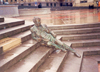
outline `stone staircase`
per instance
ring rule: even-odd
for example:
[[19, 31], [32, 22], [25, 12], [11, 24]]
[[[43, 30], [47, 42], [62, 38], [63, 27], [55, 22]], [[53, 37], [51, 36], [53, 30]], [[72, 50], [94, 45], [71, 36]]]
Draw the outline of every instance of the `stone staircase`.
[[[73, 53], [69, 52], [64, 53], [64, 52], [56, 50], [53, 48], [46, 47], [44, 46], [39, 45], [41, 44], [31, 39], [30, 25], [31, 26], [34, 24], [31, 22], [27, 22], [27, 21], [10, 18], [2, 18], [1, 16], [0, 21], [0, 72], [74, 72], [83, 72], [86, 70], [89, 72], [90, 68], [89, 69], [84, 68], [85, 63], [84, 58], [86, 56], [96, 55], [100, 55], [100, 43], [99, 45], [100, 40], [99, 35], [100, 37], [100, 23], [86, 24], [75, 24], [65, 25], [59, 26], [61, 25], [53, 26], [48, 26], [49, 28], [57, 34], [58, 38], [64, 42], [68, 45], [72, 46], [77, 52], [81, 54], [81, 58], [78, 58], [73, 55]], [[92, 72], [97, 70], [97, 68], [94, 70], [90, 72]], [[97, 58], [100, 56], [96, 56]]]

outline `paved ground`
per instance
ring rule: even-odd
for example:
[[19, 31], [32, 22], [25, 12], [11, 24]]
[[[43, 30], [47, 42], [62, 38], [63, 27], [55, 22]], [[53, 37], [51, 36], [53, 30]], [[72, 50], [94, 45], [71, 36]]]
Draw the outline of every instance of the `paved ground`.
[[80, 9], [82, 10], [70, 10], [56, 11], [52, 11], [52, 12], [48, 14], [44, 14], [40, 15], [42, 14], [35, 15], [23, 16], [15, 17], [15, 18], [28, 20], [31, 21], [33, 21], [31, 20], [35, 17], [40, 17], [42, 20], [42, 24], [53, 25], [69, 24], [76, 24], [87, 23], [100, 22], [100, 11], [97, 11], [97, 9], [82, 9], [84, 10]]

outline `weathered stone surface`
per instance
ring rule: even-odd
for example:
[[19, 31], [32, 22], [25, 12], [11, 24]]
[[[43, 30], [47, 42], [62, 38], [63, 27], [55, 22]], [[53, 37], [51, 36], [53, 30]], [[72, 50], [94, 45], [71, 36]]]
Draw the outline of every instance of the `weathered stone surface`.
[[1, 30], [0, 35], [0, 39], [7, 37], [9, 37], [19, 33], [30, 29], [30, 25], [20, 25], [22, 26], [18, 26], [11, 28], [3, 30]]
[[6, 21], [2, 23], [0, 23], [0, 30], [3, 29], [4, 29], [16, 26], [21, 25], [23, 25], [25, 23], [24, 20], [20, 20], [18, 21], [13, 21], [9, 22], [11, 21], [7, 22]]
[[41, 9], [19, 9], [19, 12], [20, 16], [31, 15], [42, 14], [46, 14], [51, 13], [50, 8], [43, 8]]
[[81, 34], [69, 35], [62, 35], [61, 39], [62, 41], [66, 41], [79, 40], [83, 40], [96, 39], [100, 39], [100, 33], [93, 33], [89, 34]]
[[93, 27], [95, 28], [88, 28], [76, 29], [72, 29], [60, 30], [54, 30], [54, 33], [58, 35], [63, 35], [76, 34], [85, 34], [92, 33], [96, 33], [100, 32], [100, 27], [95, 27], [97, 28]]
[[2, 17], [0, 17], [0, 22], [4, 22], [4, 18]]
[[43, 62], [43, 65], [41, 65], [37, 72], [58, 72], [58, 71], [60, 68], [64, 60], [66, 60], [67, 54], [66, 56], [67, 52], [66, 53], [62, 52], [56, 53], [57, 52], [53, 52], [47, 59], [44, 64]]
[[81, 72], [98, 72], [98, 58], [100, 61], [100, 55], [95, 56], [97, 55], [92, 55], [90, 56], [85, 56], [83, 59], [81, 70]]
[[28, 72], [33, 72], [34, 71], [35, 72], [38, 68], [44, 61], [49, 55], [50, 53], [51, 55], [52, 50], [53, 52], [52, 48], [47, 48], [42, 46], [40, 47], [33, 52], [24, 59], [23, 60], [16, 64], [8, 70], [6, 71], [9, 72], [23, 72], [21, 71]]
[[0, 54], [4, 53], [3, 52], [3, 49], [1, 45], [0, 47]]
[[11, 16], [9, 17], [14, 16], [19, 16], [18, 7], [18, 5], [0, 5], [0, 16]]
[[90, 23], [92, 24], [88, 23], [84, 23], [86, 24], [70, 24], [64, 25], [60, 25], [50, 26], [52, 25], [48, 26], [50, 28], [48, 29], [55, 30], [61, 30], [72, 29], [85, 28], [100, 27], [100, 23]]
[[38, 43], [32, 40], [28, 40], [32, 42], [31, 45], [27, 40], [27, 43], [20, 45], [22, 46], [17, 47], [6, 53], [0, 56], [0, 71], [2, 72], [17, 62], [21, 59], [23, 58], [36, 49], [39, 45], [40, 44], [36, 44]]
[[21, 41], [22, 43], [30, 39], [31, 38], [31, 34], [30, 30], [23, 32], [16, 35], [12, 36], [12, 38], [21, 38]]

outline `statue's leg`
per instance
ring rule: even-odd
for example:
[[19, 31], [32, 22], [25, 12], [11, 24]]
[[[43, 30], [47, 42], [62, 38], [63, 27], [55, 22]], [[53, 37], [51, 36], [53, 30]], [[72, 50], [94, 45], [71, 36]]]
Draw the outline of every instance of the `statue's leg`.
[[74, 53], [74, 55], [80, 58], [81, 56], [73, 49], [69, 46], [64, 43], [63, 42], [63, 47], [67, 50], [72, 51], [70, 52]]
[[73, 49], [69, 46], [59, 40], [55, 39], [56, 43], [61, 46], [65, 49], [70, 51], [74, 53], [75, 53], [75, 50]]
[[68, 46], [59, 40], [55, 38], [51, 35], [49, 35], [50, 39], [50, 41], [46, 44], [50, 45], [54, 46], [54, 47], [59, 49], [63, 51], [69, 50], [69, 51], [73, 52], [75, 56], [80, 57], [82, 57], [77, 53], [76, 52], [76, 51], [69, 46]]
[[63, 42], [63, 47], [67, 50], [71, 51], [73, 53], [77, 52], [69, 46], [64, 43]]
[[65, 51], [67, 50], [62, 47], [54, 43], [49, 41], [50, 42], [47, 42], [48, 47], [49, 46], [52, 46], [56, 48], [57, 49], [59, 49], [65, 52], [67, 52]]

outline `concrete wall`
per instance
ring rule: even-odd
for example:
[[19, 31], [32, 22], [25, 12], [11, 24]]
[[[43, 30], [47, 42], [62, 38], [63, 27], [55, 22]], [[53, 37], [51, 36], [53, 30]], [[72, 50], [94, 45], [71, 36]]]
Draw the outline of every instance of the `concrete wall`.
[[0, 16], [19, 16], [18, 7], [18, 5], [0, 5]]
[[31, 15], [42, 14], [46, 14], [51, 13], [50, 8], [35, 8], [37, 9], [33, 8], [35, 9], [19, 9], [19, 14], [20, 16], [29, 15]]

